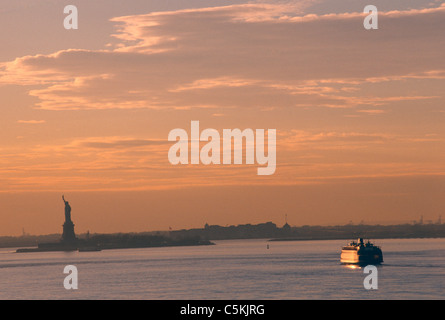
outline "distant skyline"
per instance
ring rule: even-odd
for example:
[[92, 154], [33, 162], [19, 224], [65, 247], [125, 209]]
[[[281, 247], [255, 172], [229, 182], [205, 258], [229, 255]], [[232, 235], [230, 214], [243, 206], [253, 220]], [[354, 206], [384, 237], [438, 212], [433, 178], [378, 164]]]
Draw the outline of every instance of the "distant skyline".
[[[350, 0], [258, 1], [144, 1], [108, 1], [0, 0], [0, 111], [0, 235], [21, 235], [23, 228], [30, 234], [59, 233], [64, 219], [62, 193], [70, 203], [76, 232], [134, 232], [202, 227], [205, 223], [222, 225], [253, 224], [270, 221], [282, 226], [286, 213], [289, 225], [342, 225], [350, 221], [389, 224], [423, 219], [435, 221], [445, 213], [445, 46], [445, 4], [441, 1], [354, 1]], [[175, 128], [189, 129], [192, 120], [199, 121], [201, 128], [276, 129], [276, 172], [268, 176], [257, 176], [257, 165], [172, 165], [168, 159], [168, 133]], [[79, 13], [79, 30], [65, 30], [63, 7], [68, 4], [77, 6]], [[379, 30], [365, 30], [363, 7], [374, 4], [379, 10]]]

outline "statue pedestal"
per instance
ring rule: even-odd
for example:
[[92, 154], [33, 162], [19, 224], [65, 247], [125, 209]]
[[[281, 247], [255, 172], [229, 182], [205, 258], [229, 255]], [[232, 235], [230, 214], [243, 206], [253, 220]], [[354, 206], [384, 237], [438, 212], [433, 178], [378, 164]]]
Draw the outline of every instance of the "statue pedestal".
[[76, 241], [77, 239], [74, 232], [74, 225], [72, 221], [65, 221], [65, 222], [63, 225], [63, 229], [62, 242], [69, 243], [77, 242]]

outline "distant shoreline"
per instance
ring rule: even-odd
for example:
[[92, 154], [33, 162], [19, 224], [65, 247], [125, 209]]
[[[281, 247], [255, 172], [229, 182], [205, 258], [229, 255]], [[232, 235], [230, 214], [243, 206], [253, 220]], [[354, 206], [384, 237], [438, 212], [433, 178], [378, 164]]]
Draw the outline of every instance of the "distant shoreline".
[[[268, 241], [274, 242], [281, 241], [320, 241], [341, 240], [352, 240], [356, 239], [350, 237], [348, 238], [277, 238], [269, 239]], [[403, 240], [414, 239], [445, 239], [445, 236], [436, 237], [430, 236], [432, 237], [426, 236], [424, 237], [387, 237], [377, 238], [375, 237], [371, 238], [367, 238], [365, 239], [382, 240], [395, 240], [399, 239]]]
[[27, 247], [17, 248], [15, 252], [18, 253], [24, 253], [47, 252], [70, 252], [74, 251], [85, 252], [90, 252], [106, 250], [132, 249], [150, 248], [173, 247], [198, 246], [202, 246], [213, 245], [215, 244], [211, 242], [199, 242], [195, 243], [188, 243], [180, 244], [182, 243], [177, 243], [158, 245], [152, 245], [130, 246], [118, 246], [120, 245], [113, 246], [113, 245], [98, 247], [78, 247], [64, 248], [63, 244], [58, 247], [48, 248], [43, 248], [35, 247], [31, 248]]
[[77, 251], [81, 252], [94, 251], [98, 251], [116, 249], [143, 248], [156, 247], [187, 246], [214, 245], [208, 240], [204, 240], [197, 237], [187, 237], [175, 238], [164, 235], [134, 234], [116, 234], [106, 235], [97, 234], [90, 237], [88, 233], [88, 238], [79, 238], [77, 237], [68, 241], [61, 239], [57, 241], [44, 242], [38, 243], [37, 247], [27, 248], [18, 248], [15, 253], [45, 252], [64, 251]]
[[[229, 240], [242, 239], [268, 239], [268, 241], [298, 241], [321, 240], [349, 240], [361, 237], [368, 239], [410, 239], [433, 238], [445, 238], [445, 224], [412, 224], [390, 225], [355, 225], [325, 226], [306, 226], [292, 227], [287, 224], [281, 227], [271, 222], [267, 222], [254, 225], [248, 224], [233, 226], [206, 225], [202, 228], [162, 231], [131, 233], [97, 234], [88, 235], [84, 234], [77, 235], [81, 241], [88, 241], [90, 245], [99, 246], [104, 249], [108, 248], [153, 247], [165, 246], [176, 243], [185, 243], [189, 241], [190, 245], [199, 245], [199, 241]], [[14, 237], [0, 237], [0, 248], [8, 248], [36, 247], [40, 244], [60, 242], [61, 234], [50, 234], [52, 235], [33, 236], [29, 235]]]

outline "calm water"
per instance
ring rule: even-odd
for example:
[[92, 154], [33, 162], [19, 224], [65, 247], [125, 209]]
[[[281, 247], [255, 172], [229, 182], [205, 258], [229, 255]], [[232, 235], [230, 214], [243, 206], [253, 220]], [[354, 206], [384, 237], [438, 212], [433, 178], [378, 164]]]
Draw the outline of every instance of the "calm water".
[[[445, 299], [445, 239], [424, 239], [388, 240], [382, 239], [374, 242], [382, 246], [385, 263], [378, 268], [378, 290], [367, 290], [363, 288], [364, 269], [347, 267], [339, 264], [340, 250], [345, 241], [320, 241], [268, 242], [264, 240], [237, 240], [217, 241], [215, 246], [157, 248], [112, 250], [98, 252], [85, 252], [14, 253], [12, 249], [0, 249], [0, 299]], [[63, 286], [63, 268], [69, 264], [75, 265], [79, 273], [79, 290], [66, 290]]]

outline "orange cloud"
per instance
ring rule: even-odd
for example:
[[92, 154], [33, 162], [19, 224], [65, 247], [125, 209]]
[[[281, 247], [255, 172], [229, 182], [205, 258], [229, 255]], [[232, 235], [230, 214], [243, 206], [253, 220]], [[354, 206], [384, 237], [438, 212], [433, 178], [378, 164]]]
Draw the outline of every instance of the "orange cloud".
[[18, 120], [17, 123], [28, 124], [42, 124], [46, 122], [45, 120]]
[[[68, 49], [45, 55], [25, 56], [0, 64], [0, 85], [27, 86], [30, 95], [38, 100], [36, 107], [46, 110], [170, 109], [199, 111], [199, 115], [207, 113], [215, 122], [225, 120], [227, 127], [237, 122], [238, 116], [264, 123], [279, 124], [300, 120], [301, 130], [279, 129], [277, 171], [273, 178], [257, 179], [254, 166], [233, 166], [229, 168], [210, 166], [194, 166], [172, 167], [167, 160], [168, 144], [161, 140], [138, 135], [65, 139], [65, 143], [47, 142], [23, 150], [3, 148], [0, 164], [3, 179], [0, 186], [3, 190], [60, 190], [61, 185], [69, 185], [76, 190], [140, 190], [184, 187], [189, 185], [290, 184], [317, 182], [340, 178], [442, 173], [444, 169], [440, 151], [444, 147], [441, 137], [424, 137], [422, 132], [411, 133], [412, 127], [402, 122], [404, 134], [392, 132], [394, 108], [419, 106], [425, 114], [443, 108], [445, 71], [443, 32], [445, 28], [445, 7], [386, 12], [380, 12], [382, 28], [368, 33], [362, 26], [363, 13], [309, 14], [303, 10], [309, 4], [305, 1], [299, 8], [281, 4], [253, 4], [173, 11], [118, 17], [110, 20], [119, 27], [113, 37], [119, 41], [117, 47], [107, 46], [107, 50]], [[348, 117], [355, 111], [362, 115], [338, 125], [328, 117]], [[18, 120], [19, 123], [41, 123], [45, 120]], [[316, 110], [329, 107], [328, 116]], [[382, 121], [376, 125], [368, 121]]]
[[[103, 50], [89, 50], [69, 49], [46, 55], [26, 56], [1, 64], [0, 83], [40, 86], [28, 92], [41, 101], [36, 105], [45, 110], [166, 108], [179, 109], [228, 107], [289, 108], [297, 106], [310, 107], [348, 108], [364, 105], [380, 106], [389, 102], [439, 98], [444, 99], [442, 95], [416, 95], [406, 92], [402, 95], [386, 96], [374, 96], [361, 92], [365, 86], [385, 81], [397, 82], [424, 79], [443, 80], [445, 68], [441, 53], [444, 49], [441, 30], [445, 27], [445, 7], [400, 11], [380, 12], [386, 27], [373, 33], [367, 32], [362, 27], [363, 12], [319, 15], [303, 13], [309, 2], [300, 5], [251, 4], [162, 12], [113, 18], [112, 22], [118, 24], [118, 30], [113, 36], [121, 41], [118, 48]], [[411, 23], [414, 15], [417, 23]]]

